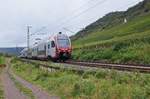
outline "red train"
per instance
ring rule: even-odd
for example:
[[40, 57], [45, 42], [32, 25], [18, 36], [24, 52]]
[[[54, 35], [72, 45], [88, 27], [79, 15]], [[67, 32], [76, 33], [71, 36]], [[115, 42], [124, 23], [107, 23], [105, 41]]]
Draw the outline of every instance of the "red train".
[[72, 50], [71, 41], [69, 37], [65, 34], [62, 34], [60, 31], [60, 33], [54, 36], [47, 38], [49, 39], [44, 40], [33, 46], [28, 50], [27, 48], [23, 49], [23, 51], [21, 53], [20, 57], [26, 58], [41, 59], [52, 59], [53, 61], [62, 60], [64, 61], [70, 58], [71, 56]]

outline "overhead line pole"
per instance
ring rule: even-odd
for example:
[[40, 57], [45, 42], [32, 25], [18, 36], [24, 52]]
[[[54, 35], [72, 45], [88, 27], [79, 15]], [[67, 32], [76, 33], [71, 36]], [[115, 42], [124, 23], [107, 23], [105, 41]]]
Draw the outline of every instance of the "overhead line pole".
[[[28, 52], [29, 52], [30, 46], [30, 30], [31, 26], [27, 26], [27, 48]], [[29, 54], [29, 53], [28, 53], [28, 54]]]

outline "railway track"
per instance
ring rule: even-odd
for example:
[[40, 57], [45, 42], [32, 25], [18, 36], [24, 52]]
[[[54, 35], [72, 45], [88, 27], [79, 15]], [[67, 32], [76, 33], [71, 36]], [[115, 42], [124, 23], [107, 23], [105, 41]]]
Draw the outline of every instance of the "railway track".
[[148, 66], [141, 65], [143, 66], [139, 65], [140, 66], [136, 65], [126, 65], [114, 64], [110, 64], [100, 63], [96, 62], [98, 63], [92, 62], [80, 62], [68, 61], [65, 63], [70, 64], [83, 66], [94, 67], [99, 68], [114, 69], [124, 71], [134, 71], [146, 73], [150, 73], [150, 66], [146, 65]]
[[[93, 68], [99, 68], [97, 69], [101, 68], [108, 69], [112, 69], [124, 71], [138, 72], [145, 73], [150, 73], [150, 67], [149, 65], [143, 66], [145, 65], [124, 65], [120, 64], [122, 65], [118, 64], [109, 64], [94, 62], [83, 62], [71, 61], [67, 61], [64, 63], [59, 63], [57, 64], [72, 65], [80, 67], [87, 67], [92, 69]], [[63, 69], [61, 68], [62, 67], [57, 67], [53, 66], [40, 63], [38, 63], [28, 60], [24, 59], [26, 60], [23, 60], [23, 61], [31, 63], [35, 63], [41, 66], [46, 68], [50, 68], [58, 70], [58, 69]], [[80, 69], [82, 68], [78, 69], [80, 68], [76, 69], [72, 69], [75, 71], [84, 71], [84, 68]], [[64, 69], [68, 69], [70, 67], [66, 66], [67, 67], [63, 68]]]

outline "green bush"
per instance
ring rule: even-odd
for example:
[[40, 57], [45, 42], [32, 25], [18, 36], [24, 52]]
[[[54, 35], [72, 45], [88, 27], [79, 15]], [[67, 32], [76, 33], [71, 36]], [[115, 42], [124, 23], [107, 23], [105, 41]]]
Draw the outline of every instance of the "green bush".
[[[99, 27], [91, 29], [89, 30], [91, 31], [85, 30], [89, 32], [88, 33], [88, 35], [86, 35], [82, 38], [77, 39], [73, 41], [73, 46], [76, 48], [82, 48], [77, 50], [73, 50], [73, 57], [74, 59], [87, 60], [97, 60], [118, 63], [127, 63], [146, 64], [150, 65], [150, 27], [150, 14], [145, 14], [141, 16], [139, 16], [136, 18], [132, 19], [125, 24], [121, 24], [115, 25], [106, 29], [101, 30]], [[97, 46], [97, 49], [94, 47]], [[88, 48], [88, 51], [85, 50]]]
[[132, 73], [112, 70], [107, 70], [103, 69], [96, 72], [91, 72], [90, 70], [81, 74], [77, 72], [74, 72], [66, 70], [61, 70], [50, 72], [48, 73], [47, 71], [36, 68], [35, 65], [28, 64], [17, 61], [16, 63], [13, 63], [12, 67], [16, 74], [20, 75], [22, 77], [28, 81], [32, 83], [36, 84], [47, 90], [51, 94], [55, 94], [55, 95], [65, 99], [115, 99], [127, 99], [125, 98], [134, 99], [149, 99], [150, 97], [150, 74], [144, 74], [136, 72]]
[[131, 98], [134, 99], [144, 99], [148, 98], [146, 95], [145, 89], [135, 86], [134, 86], [131, 92]]
[[72, 91], [73, 96], [82, 96], [82, 95], [86, 96], [90, 96], [95, 92], [95, 88], [96, 88], [94, 84], [92, 82], [85, 80], [82, 81], [77, 83], [74, 85], [73, 93]]
[[101, 71], [97, 71], [95, 75], [95, 77], [99, 79], [103, 79], [107, 77], [108, 71], [102, 70]]
[[82, 50], [78, 49], [80, 50], [75, 50], [73, 53], [73, 59], [77, 60], [90, 61], [102, 61], [114, 63], [121, 63], [134, 64], [132, 63], [141, 64], [150, 64], [150, 44], [146, 43], [141, 43], [143, 42], [137, 44], [133, 43], [135, 44], [120, 45], [123, 43], [120, 43], [114, 47], [105, 48], [99, 49], [94, 49]]
[[118, 51], [122, 49], [124, 49], [129, 46], [129, 44], [121, 42], [117, 43], [113, 46], [113, 51]]
[[48, 75], [49, 76], [47, 72], [43, 72], [39, 73], [35, 78], [35, 81], [40, 80], [42, 81], [47, 79]]

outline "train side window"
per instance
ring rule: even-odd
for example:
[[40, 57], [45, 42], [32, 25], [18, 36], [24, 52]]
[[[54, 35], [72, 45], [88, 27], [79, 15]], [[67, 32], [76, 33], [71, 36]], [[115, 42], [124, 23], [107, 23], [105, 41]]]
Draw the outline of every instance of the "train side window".
[[51, 47], [54, 48], [55, 46], [55, 42], [53, 41], [51, 41]]
[[44, 50], [46, 50], [46, 45], [44, 45]]
[[50, 44], [48, 44], [48, 49], [50, 49]]

